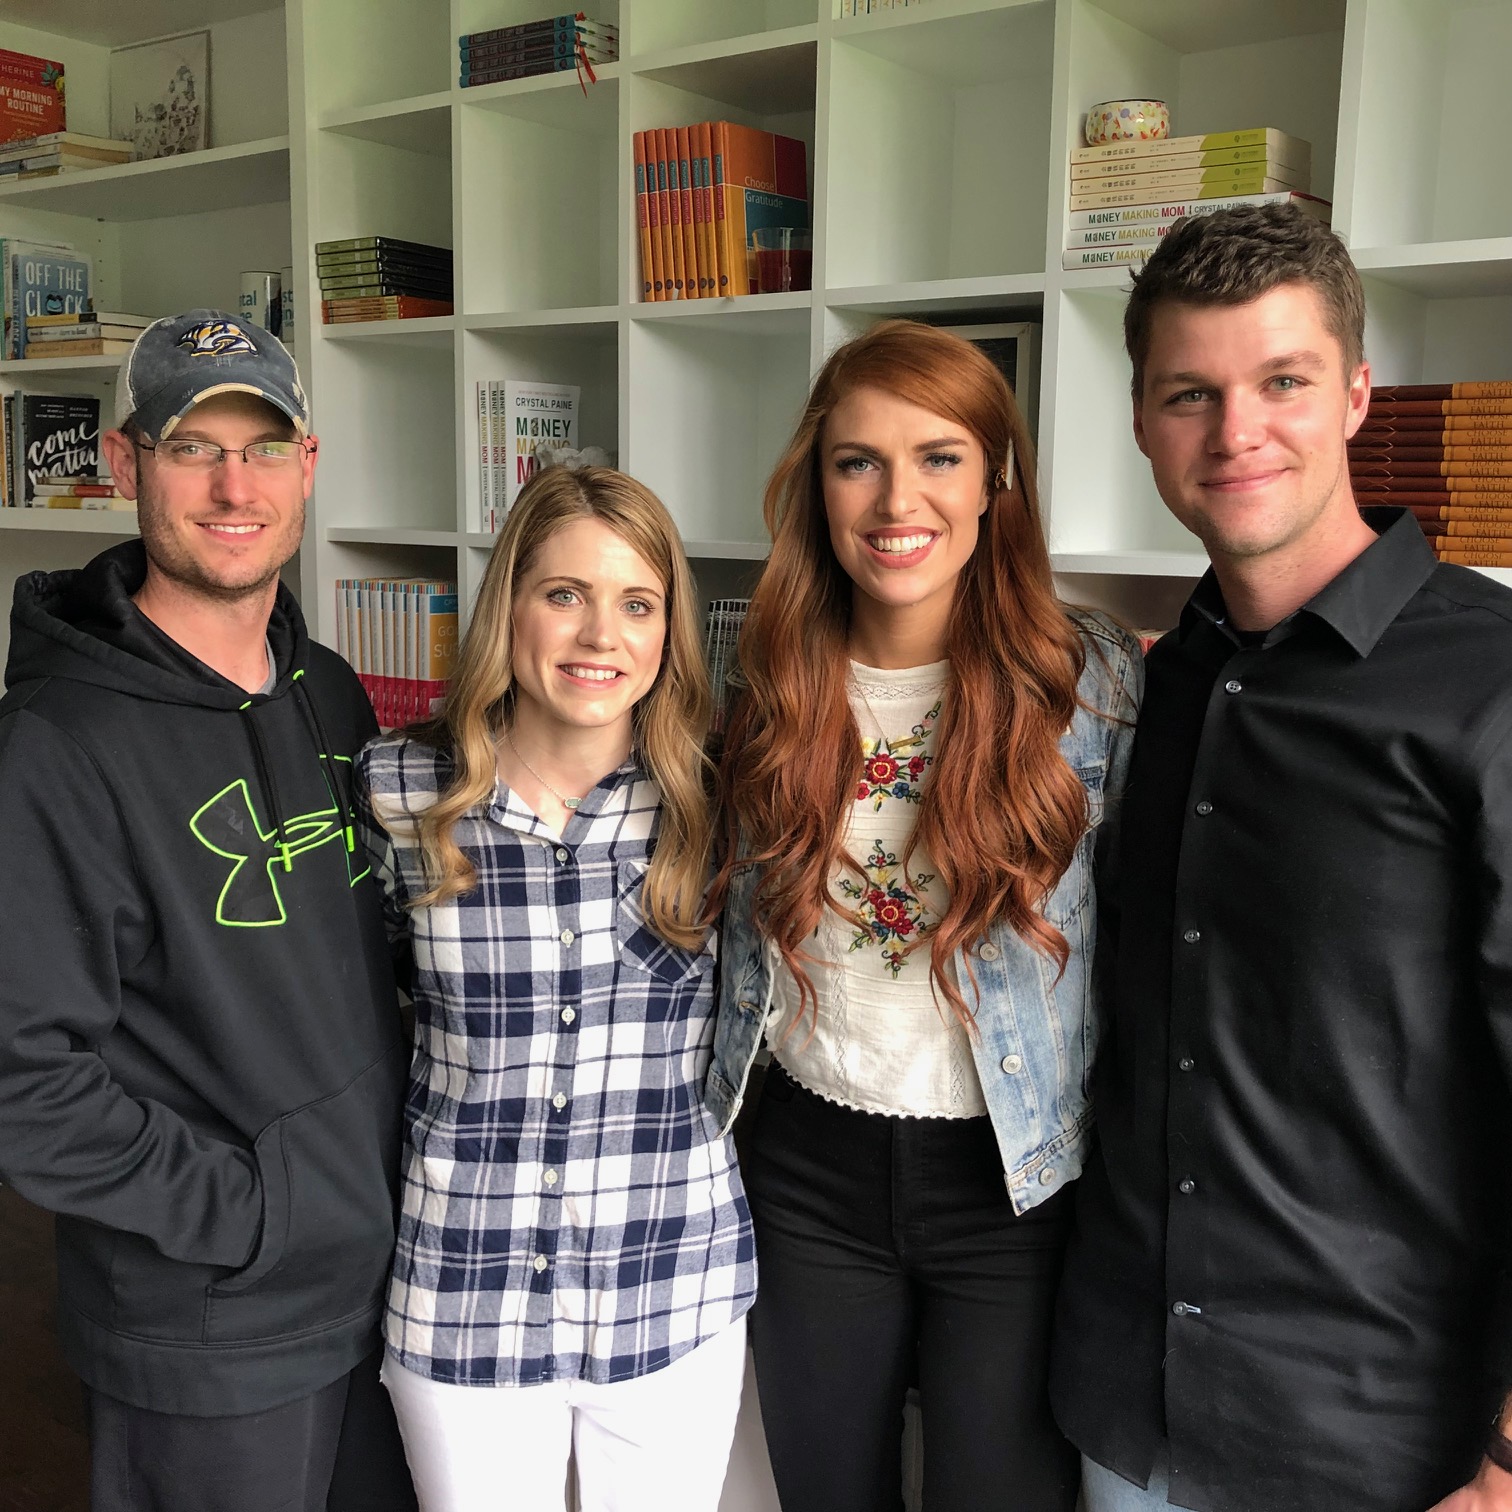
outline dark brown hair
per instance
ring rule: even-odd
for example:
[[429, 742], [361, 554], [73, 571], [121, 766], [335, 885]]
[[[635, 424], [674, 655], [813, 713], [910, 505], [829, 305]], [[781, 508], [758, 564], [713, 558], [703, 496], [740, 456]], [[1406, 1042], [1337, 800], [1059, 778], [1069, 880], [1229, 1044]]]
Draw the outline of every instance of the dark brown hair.
[[819, 462], [826, 420], [837, 404], [857, 388], [876, 388], [942, 416], [967, 429], [984, 449], [990, 496], [974, 551], [959, 577], [947, 648], [950, 670], [933, 771], [904, 864], [916, 846], [924, 850], [948, 891], [949, 907], [928, 938], [933, 988], [965, 1023], [970, 1016], [949, 965], [956, 950], [974, 948], [992, 924], [1005, 922], [1063, 969], [1070, 948], [1040, 907], [1070, 863], [1088, 818], [1084, 789], [1058, 746], [1075, 713], [1084, 646], [1053, 592], [1050, 561], [1039, 517], [1031, 439], [1002, 375], [978, 348], [938, 328], [890, 319], [834, 351], [817, 377], [798, 426], [767, 484], [763, 512], [774, 544], [740, 637], [740, 668], [748, 692], [735, 709], [720, 777], [727, 852], [714, 897], [721, 901], [735, 866], [752, 860], [762, 867], [753, 923], [779, 950], [807, 1006], [817, 1013], [813, 986], [803, 967], [805, 947], [827, 906], [841, 913], [828, 888], [837, 869], [856, 864], [842, 849], [843, 828], [862, 770], [862, 741], [846, 693], [852, 585], [830, 547]]
[[1167, 301], [1209, 306], [1247, 304], [1283, 284], [1303, 283], [1317, 291], [1327, 327], [1342, 346], [1346, 375], [1353, 375], [1364, 360], [1365, 301], [1361, 279], [1342, 241], [1326, 226], [1291, 203], [1238, 207], [1179, 220], [1135, 278], [1124, 316], [1125, 345], [1132, 363], [1132, 387], [1136, 400], [1141, 396], [1154, 310]]

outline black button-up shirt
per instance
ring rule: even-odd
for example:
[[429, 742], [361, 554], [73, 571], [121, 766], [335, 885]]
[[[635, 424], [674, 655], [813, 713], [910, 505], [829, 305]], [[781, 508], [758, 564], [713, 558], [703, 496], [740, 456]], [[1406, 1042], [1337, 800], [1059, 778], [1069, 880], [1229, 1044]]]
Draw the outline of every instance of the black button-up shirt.
[[1113, 1010], [1095, 1084], [1101, 1143], [1080, 1185], [1078, 1226], [1060, 1297], [1052, 1391], [1061, 1426], [1089, 1457], [1143, 1485], [1163, 1437], [1170, 1441], [1172, 1502], [1207, 1512], [1422, 1512], [1473, 1473], [1492, 1418], [1512, 1379], [1512, 1328], [1501, 1298], [1512, 1190], [1512, 592], [1471, 571], [1438, 564], [1406, 512], [1368, 511], [1379, 538], [1308, 604], [1257, 641], [1231, 632], [1214, 578], [1203, 579], [1176, 629], [1153, 649], [1122, 819]]

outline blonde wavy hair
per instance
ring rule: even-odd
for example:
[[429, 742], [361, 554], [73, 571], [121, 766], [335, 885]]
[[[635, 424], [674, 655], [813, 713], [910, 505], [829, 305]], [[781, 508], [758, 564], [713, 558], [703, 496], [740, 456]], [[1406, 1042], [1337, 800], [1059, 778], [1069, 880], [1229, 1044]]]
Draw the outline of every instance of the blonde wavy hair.
[[662, 807], [657, 844], [644, 884], [642, 904], [648, 922], [667, 942], [696, 949], [707, 932], [700, 919], [710, 869], [712, 845], [711, 773], [704, 748], [711, 706], [708, 675], [695, 614], [693, 580], [675, 525], [659, 499], [637, 480], [610, 468], [569, 469], [556, 467], [538, 473], [521, 492], [493, 548], [459, 655], [444, 714], [409, 734], [450, 753], [454, 775], [434, 804], [418, 817], [418, 835], [429, 888], [410, 905], [424, 907], [467, 892], [477, 885], [476, 868], [455, 840], [455, 824], [464, 813], [490, 798], [496, 783], [497, 742], [514, 718], [512, 609], [518, 585], [551, 535], [576, 519], [600, 520], [654, 569], [666, 597], [666, 641], [658, 679], [633, 710], [635, 740], [643, 764], [662, 792]]

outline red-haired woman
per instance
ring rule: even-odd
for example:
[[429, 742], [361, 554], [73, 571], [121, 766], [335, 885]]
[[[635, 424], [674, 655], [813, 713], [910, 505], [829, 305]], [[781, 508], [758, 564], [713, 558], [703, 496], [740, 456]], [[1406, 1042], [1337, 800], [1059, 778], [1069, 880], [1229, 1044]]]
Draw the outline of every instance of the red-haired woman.
[[707, 1101], [725, 1128], [733, 1121], [764, 1031], [774, 1056], [754, 1123], [748, 1179], [761, 1280], [752, 1326], [762, 1411], [784, 1512], [874, 1512], [901, 1507], [901, 1411], [911, 1378], [921, 1387], [925, 1512], [1060, 1512], [1076, 1502], [1078, 1461], [1051, 1420], [1045, 1384], [1051, 1311], [1072, 1196], [1090, 1135], [1089, 1078], [1098, 1029], [1092, 961], [1097, 912], [1093, 867], [1113, 837], [1113, 806], [1126, 770], [1142, 671], [1136, 643], [1109, 623], [1058, 602], [1038, 515], [1029, 437], [1002, 376], [975, 346], [923, 324], [889, 320], [833, 352], [764, 498], [774, 548], [751, 605], [740, 647], [746, 694], [733, 715], [722, 776], [730, 858], [720, 878], [725, 910], [720, 1017]]

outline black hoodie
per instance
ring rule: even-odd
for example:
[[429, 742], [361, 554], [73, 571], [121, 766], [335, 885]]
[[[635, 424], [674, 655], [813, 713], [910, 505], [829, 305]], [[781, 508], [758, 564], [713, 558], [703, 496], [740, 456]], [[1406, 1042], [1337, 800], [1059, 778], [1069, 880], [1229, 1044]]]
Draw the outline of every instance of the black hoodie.
[[209, 1416], [263, 1411], [334, 1381], [371, 1349], [392, 1248], [404, 1055], [377, 888], [351, 844], [350, 763], [376, 726], [356, 678], [335, 655], [308, 640], [297, 605], [281, 587], [268, 630], [278, 680], [269, 696], [247, 695], [164, 636], [129, 599], [145, 576], [145, 552], [137, 540], [105, 552], [81, 571], [31, 574], [17, 582], [0, 740], [0, 1177], [58, 1217], [59, 1333], [69, 1361], [91, 1387], [153, 1410]]

